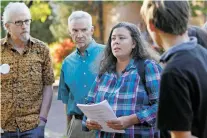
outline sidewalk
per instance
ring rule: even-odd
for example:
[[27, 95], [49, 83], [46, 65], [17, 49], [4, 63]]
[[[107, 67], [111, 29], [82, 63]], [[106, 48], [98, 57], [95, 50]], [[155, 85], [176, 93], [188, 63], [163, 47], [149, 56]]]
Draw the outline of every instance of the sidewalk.
[[45, 132], [45, 138], [67, 138], [65, 137], [66, 127], [66, 119], [64, 105], [62, 102], [62, 101], [57, 100], [57, 91], [59, 82], [57, 81], [56, 80], [53, 86], [54, 91], [53, 92], [53, 98], [52, 103], [48, 116], [48, 121], [46, 125]]

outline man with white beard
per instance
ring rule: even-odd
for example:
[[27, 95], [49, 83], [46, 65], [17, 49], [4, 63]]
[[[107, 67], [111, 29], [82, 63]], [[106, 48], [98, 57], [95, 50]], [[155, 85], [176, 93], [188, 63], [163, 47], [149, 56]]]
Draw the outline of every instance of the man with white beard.
[[49, 49], [43, 42], [30, 36], [30, 24], [32, 20], [30, 12], [28, 7], [23, 3], [16, 2], [12, 3], [11, 1], [6, 7], [3, 14], [3, 23], [4, 27], [7, 32], [7, 36], [1, 40], [1, 99], [1, 137], [4, 138], [11, 137], [20, 138], [31, 137], [40, 138], [44, 138], [44, 130], [47, 119], [48, 113], [51, 105], [52, 97], [52, 85], [54, 81], [54, 75], [50, 56]]

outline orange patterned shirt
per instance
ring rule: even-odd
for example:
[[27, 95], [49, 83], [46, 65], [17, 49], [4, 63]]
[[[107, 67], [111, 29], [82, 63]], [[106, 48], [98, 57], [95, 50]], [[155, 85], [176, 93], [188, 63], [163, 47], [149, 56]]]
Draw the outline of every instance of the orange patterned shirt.
[[8, 40], [9, 36], [8, 34], [6, 38], [1, 39], [1, 64], [7, 64], [10, 66], [10, 70], [8, 74], [1, 74], [1, 128], [5, 131], [16, 131], [17, 128], [19, 128], [21, 132], [35, 128], [39, 122], [39, 116], [43, 95], [43, 85], [51, 85], [54, 81], [54, 75], [52, 67], [51, 56], [50, 58], [49, 48], [42, 42], [34, 38], [30, 37], [29, 43], [25, 48], [22, 55], [18, 52], [13, 47]]

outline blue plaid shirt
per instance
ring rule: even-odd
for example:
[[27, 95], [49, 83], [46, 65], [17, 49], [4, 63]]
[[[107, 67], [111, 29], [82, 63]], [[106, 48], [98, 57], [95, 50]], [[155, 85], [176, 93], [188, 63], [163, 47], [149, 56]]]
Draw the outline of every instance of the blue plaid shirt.
[[[139, 119], [140, 123], [132, 126], [124, 130], [127, 132], [125, 134], [121, 134], [123, 138], [159, 138], [159, 131], [155, 129], [155, 122], [157, 109], [158, 105], [157, 105], [159, 93], [160, 75], [161, 70], [160, 66], [151, 60], [145, 60], [145, 70], [146, 86], [148, 90], [148, 94], [145, 90], [144, 87], [140, 82], [141, 80], [138, 71], [137, 67], [139, 67], [138, 63], [132, 59], [129, 64], [126, 68], [122, 73], [120, 77], [117, 77], [116, 73], [104, 73], [101, 77], [97, 77], [90, 90], [88, 96], [88, 103], [98, 103], [106, 99], [109, 103], [115, 113], [117, 117], [128, 116], [132, 114], [136, 114], [138, 119]], [[98, 138], [113, 138], [115, 135], [115, 133], [111, 133], [103, 132], [97, 131], [96, 136]], [[83, 129], [85, 129], [85, 120], [83, 120]]]

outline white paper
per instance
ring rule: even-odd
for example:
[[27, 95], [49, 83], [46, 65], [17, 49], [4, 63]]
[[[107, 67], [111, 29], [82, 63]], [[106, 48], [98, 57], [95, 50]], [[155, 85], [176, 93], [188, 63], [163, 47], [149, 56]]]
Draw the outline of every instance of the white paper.
[[86, 104], [77, 104], [77, 105], [80, 109], [85, 115], [88, 119], [98, 122], [102, 127], [101, 131], [116, 133], [125, 133], [125, 131], [123, 130], [115, 130], [111, 128], [108, 127], [106, 123], [106, 121], [113, 120], [113, 119], [117, 119], [116, 115], [115, 114], [109, 104], [107, 100], [105, 100], [101, 102], [100, 103], [88, 105]]

